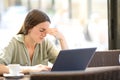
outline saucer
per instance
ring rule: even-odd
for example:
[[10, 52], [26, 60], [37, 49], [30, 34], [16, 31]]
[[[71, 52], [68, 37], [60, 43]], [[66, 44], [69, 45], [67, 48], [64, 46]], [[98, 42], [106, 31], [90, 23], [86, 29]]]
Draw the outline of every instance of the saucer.
[[25, 77], [24, 76], [24, 74], [20, 73], [16, 75], [14, 75], [5, 73], [2, 75], [6, 78], [15, 78], [16, 79]]

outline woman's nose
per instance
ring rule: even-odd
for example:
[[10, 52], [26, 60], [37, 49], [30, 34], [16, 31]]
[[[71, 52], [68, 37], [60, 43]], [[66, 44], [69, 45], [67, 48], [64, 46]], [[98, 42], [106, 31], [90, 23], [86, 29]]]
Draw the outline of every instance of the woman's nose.
[[45, 37], [47, 33], [45, 31], [44, 33], [43, 31], [42, 36]]

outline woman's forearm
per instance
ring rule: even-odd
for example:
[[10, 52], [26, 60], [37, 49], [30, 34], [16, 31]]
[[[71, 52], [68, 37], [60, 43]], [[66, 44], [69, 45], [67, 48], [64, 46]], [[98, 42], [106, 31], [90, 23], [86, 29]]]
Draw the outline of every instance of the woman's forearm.
[[31, 66], [21, 66], [21, 73], [27, 73], [31, 72]]
[[9, 73], [9, 70], [7, 66], [2, 64], [0, 64], [0, 75], [1, 75], [5, 73]]
[[61, 49], [68, 49], [68, 46], [66, 41], [64, 37], [64, 36], [60, 39], [59, 40], [61, 47]]
[[31, 66], [22, 66], [21, 68], [21, 72], [24, 73], [36, 72], [47, 71], [51, 70], [51, 67], [45, 66], [47, 65], [37, 64], [39, 65]]
[[[8, 66], [1, 64], [0, 65], [0, 75], [4, 74], [5, 73], [9, 73], [9, 70]], [[29, 73], [31, 71], [31, 67], [27, 66], [22, 66], [21, 68], [21, 72], [24, 73]]]

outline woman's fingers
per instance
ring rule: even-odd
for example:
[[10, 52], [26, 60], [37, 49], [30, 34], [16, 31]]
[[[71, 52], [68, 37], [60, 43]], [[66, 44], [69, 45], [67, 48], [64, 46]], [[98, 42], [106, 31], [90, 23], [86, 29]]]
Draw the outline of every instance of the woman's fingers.
[[61, 32], [59, 32], [57, 28], [48, 28], [47, 31], [48, 34], [52, 35], [58, 39], [61, 39], [63, 36]]
[[51, 69], [51, 67], [47, 67], [49, 66], [39, 64], [39, 65], [34, 66], [33, 69], [34, 70], [36, 71], [37, 70], [39, 71], [37, 72], [42, 71], [50, 71]]

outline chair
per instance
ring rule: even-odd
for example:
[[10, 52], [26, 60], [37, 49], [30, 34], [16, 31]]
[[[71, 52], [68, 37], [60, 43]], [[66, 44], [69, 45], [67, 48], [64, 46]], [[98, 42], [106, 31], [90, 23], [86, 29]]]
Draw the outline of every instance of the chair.
[[106, 51], [96, 51], [95, 54], [92, 59], [88, 66], [89, 67], [96, 67], [109, 66], [116, 66], [120, 65], [119, 60], [120, 50], [110, 50]]

